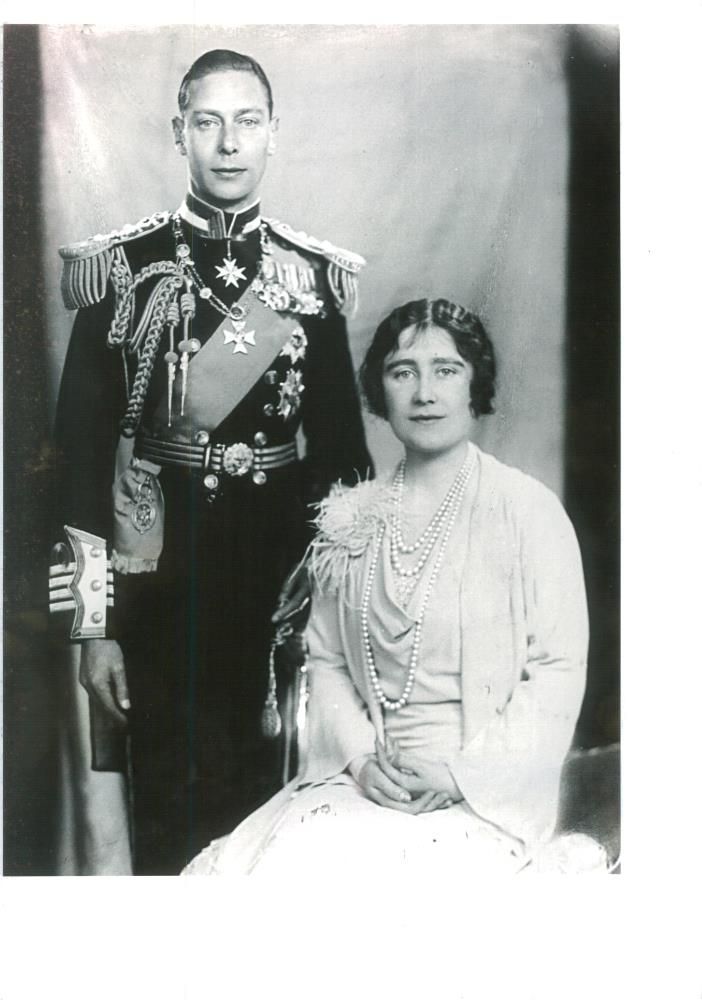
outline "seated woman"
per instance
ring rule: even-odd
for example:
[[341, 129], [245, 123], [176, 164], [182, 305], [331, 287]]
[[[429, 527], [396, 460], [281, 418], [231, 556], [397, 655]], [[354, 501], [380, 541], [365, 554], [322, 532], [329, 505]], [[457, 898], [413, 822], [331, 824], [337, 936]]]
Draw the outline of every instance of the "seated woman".
[[[571, 742], [585, 687], [588, 623], [580, 555], [573, 528], [556, 496], [540, 482], [481, 451], [471, 440], [478, 418], [493, 411], [495, 364], [493, 348], [477, 316], [441, 298], [411, 302], [393, 311], [379, 326], [361, 369], [362, 386], [370, 411], [386, 419], [406, 452], [389, 481], [362, 482], [352, 489], [335, 491], [320, 507], [318, 536], [309, 555], [315, 595], [307, 632], [309, 688], [306, 759], [297, 778], [227, 837], [215, 842], [186, 868], [187, 874], [324, 872], [340, 865], [366, 877], [420, 863], [454, 873], [533, 871], [556, 827], [561, 769]], [[596, 844], [590, 841], [585, 866], [602, 861]]]

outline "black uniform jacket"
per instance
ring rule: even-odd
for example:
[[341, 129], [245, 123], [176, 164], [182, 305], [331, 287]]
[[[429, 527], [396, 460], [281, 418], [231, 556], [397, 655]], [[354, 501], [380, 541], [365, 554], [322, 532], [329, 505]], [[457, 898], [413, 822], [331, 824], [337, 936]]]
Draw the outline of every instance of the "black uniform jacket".
[[[164, 498], [164, 543], [158, 571], [187, 575], [201, 541], [217, 545], [217, 522], [227, 526], [221, 537], [259, 533], [259, 566], [237, 566], [231, 572], [266, 574], [266, 566], [275, 560], [277, 577], [303, 553], [310, 536], [311, 505], [325, 496], [334, 482], [353, 483], [371, 472], [360, 413], [343, 312], [355, 294], [355, 279], [363, 259], [259, 216], [258, 205], [233, 217], [188, 197], [177, 213], [162, 213], [118, 232], [65, 248], [64, 299], [77, 310], [60, 389], [56, 423], [58, 490], [50, 601], [55, 621], [63, 621], [73, 638], [120, 634], [113, 605], [119, 605], [120, 573], [113, 573], [114, 514], [113, 485], [118, 445], [126, 433], [137, 457], [149, 457], [148, 439], [168, 444], [169, 432], [162, 419], [172, 365], [172, 414], [179, 418], [174, 440], [188, 446], [179, 464], [164, 460], [158, 479]], [[228, 345], [220, 371], [266, 351], [267, 331], [247, 329], [246, 320], [222, 325], [227, 311], [254, 283], [257, 309], [264, 304], [265, 320], [279, 316], [295, 319], [290, 337], [262, 369], [245, 395], [210, 428], [188, 421], [188, 383], [180, 360], [186, 346], [192, 386], [197, 358], [184, 341], [202, 348], [215, 336]], [[185, 276], [169, 301], [191, 291], [194, 310], [189, 329], [178, 310], [172, 329], [164, 318], [168, 298], [165, 280]], [[304, 437], [304, 458], [298, 462], [290, 457], [301, 427]], [[80, 572], [96, 557], [94, 579], [77, 582]], [[65, 527], [83, 533], [84, 543], [67, 544]], [[284, 524], [285, 552], [281, 552], [280, 526]], [[279, 455], [286, 455], [287, 464], [276, 466]], [[245, 468], [255, 451], [258, 463]], [[222, 467], [222, 456], [229, 456], [228, 469]], [[185, 272], [176, 265], [186, 257]]]

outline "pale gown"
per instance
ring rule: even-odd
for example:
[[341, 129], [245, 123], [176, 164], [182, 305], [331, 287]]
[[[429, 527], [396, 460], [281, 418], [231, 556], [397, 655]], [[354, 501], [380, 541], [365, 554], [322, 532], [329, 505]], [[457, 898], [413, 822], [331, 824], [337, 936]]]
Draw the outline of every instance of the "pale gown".
[[[520, 841], [474, 814], [464, 802], [433, 812], [411, 815], [375, 804], [365, 797], [352, 777], [347, 772], [323, 782], [316, 782], [293, 793], [252, 852], [247, 838], [241, 837], [241, 850], [237, 850], [238, 831], [212, 845], [189, 865], [186, 874], [260, 874], [271, 877], [289, 877], [294, 869], [322, 877], [326, 868], [331, 875], [341, 864], [347, 875], [355, 869], [365, 877], [421, 865], [455, 875], [517, 872], [528, 861]], [[398, 711], [384, 711], [385, 729], [403, 750], [446, 761], [460, 751], [462, 742], [459, 600], [463, 553], [460, 537], [467, 527], [463, 516], [456, 522], [426, 609], [417, 675], [408, 705]], [[438, 543], [421, 572], [405, 611], [399, 601], [391, 566], [389, 536], [386, 531], [369, 604], [369, 625], [378, 673], [386, 695], [398, 699], [406, 679], [414, 628], [438, 549]], [[243, 824], [249, 830], [256, 814]]]

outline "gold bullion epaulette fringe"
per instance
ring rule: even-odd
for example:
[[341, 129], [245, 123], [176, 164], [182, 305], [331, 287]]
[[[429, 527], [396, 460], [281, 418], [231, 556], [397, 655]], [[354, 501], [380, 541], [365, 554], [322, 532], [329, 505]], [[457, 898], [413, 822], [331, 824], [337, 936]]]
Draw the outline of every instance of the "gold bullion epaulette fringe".
[[86, 240], [60, 247], [59, 253], [64, 263], [61, 285], [62, 295], [66, 308], [72, 310], [96, 304], [104, 298], [112, 267], [116, 261], [126, 266], [122, 244], [154, 231], [170, 222], [171, 215], [167, 210], [142, 219], [135, 224], [128, 224], [107, 234], [98, 234]]
[[321, 241], [301, 231], [294, 230], [288, 224], [275, 219], [265, 218], [265, 222], [273, 234], [301, 249], [323, 258], [327, 263], [327, 277], [332, 295], [339, 309], [344, 313], [353, 314], [357, 308], [358, 298], [358, 275], [367, 262], [363, 257], [353, 252], [338, 247], [327, 241]]

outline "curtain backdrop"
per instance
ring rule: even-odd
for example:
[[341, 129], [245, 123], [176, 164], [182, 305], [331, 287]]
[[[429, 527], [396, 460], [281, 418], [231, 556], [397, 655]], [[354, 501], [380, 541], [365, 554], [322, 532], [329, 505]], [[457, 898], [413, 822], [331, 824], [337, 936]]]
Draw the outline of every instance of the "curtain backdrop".
[[[565, 257], [567, 210], [568, 118], [563, 63], [568, 28], [549, 26], [283, 26], [126, 28], [42, 26], [40, 30], [43, 112], [41, 190], [50, 398], [53, 406], [72, 320], [60, 301], [57, 247], [179, 205], [185, 186], [185, 162], [174, 150], [170, 129], [179, 82], [192, 60], [209, 48], [232, 48], [254, 56], [270, 75], [280, 127], [278, 149], [265, 180], [263, 213], [365, 255], [369, 264], [362, 277], [360, 309], [350, 325], [352, 351], [357, 364], [379, 320], [393, 307], [418, 296], [446, 296], [480, 312], [495, 343], [499, 368], [497, 413], [481, 425], [479, 443], [503, 460], [520, 466], [563, 494]], [[60, 828], [62, 872], [116, 872], [129, 870], [123, 786], [115, 776], [91, 774], [87, 765], [84, 694], [76, 685], [73, 663], [73, 704], [67, 711], [63, 768], [65, 793]], [[396, 461], [399, 449], [385, 425], [371, 418], [367, 426], [371, 450], [381, 470]]]

